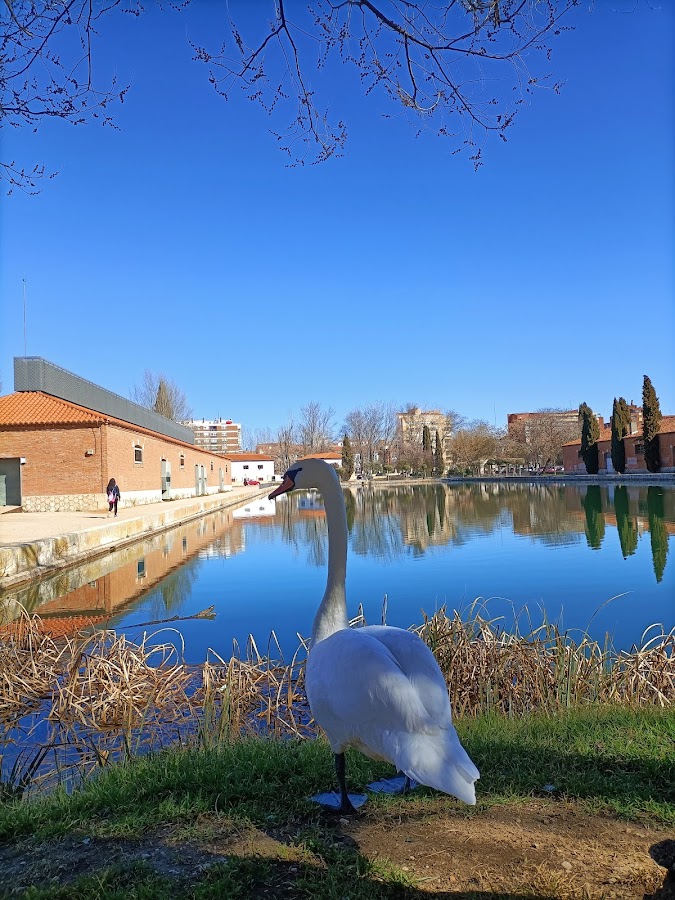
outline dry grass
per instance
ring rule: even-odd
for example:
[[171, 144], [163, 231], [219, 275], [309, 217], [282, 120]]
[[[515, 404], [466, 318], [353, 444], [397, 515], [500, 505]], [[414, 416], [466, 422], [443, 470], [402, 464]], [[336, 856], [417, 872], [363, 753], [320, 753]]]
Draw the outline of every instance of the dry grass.
[[451, 617], [442, 609], [424, 622], [416, 631], [433, 651], [449, 686], [454, 709], [457, 714], [474, 716], [487, 711], [498, 711], [513, 716], [536, 710], [552, 711], [587, 703], [615, 703], [638, 706], [650, 705], [669, 706], [675, 702], [675, 628], [666, 633], [661, 626], [653, 626], [645, 632], [640, 647], [629, 652], [615, 651], [609, 643], [602, 645], [586, 636], [576, 641], [553, 624], [545, 623], [524, 635], [505, 632], [497, 622], [484, 619], [478, 613], [464, 619], [455, 611]]
[[[188, 667], [171, 643], [158, 643], [159, 631], [134, 643], [108, 629], [56, 641], [45, 633], [39, 617], [24, 614], [11, 627], [0, 631], [0, 763], [16, 785], [40, 779], [48, 767], [61, 773], [73, 769], [80, 775], [122, 753], [132, 754], [176, 740], [212, 745], [252, 734], [307, 738], [317, 734], [304, 693], [304, 663], [308, 645], [299, 635], [298, 651], [286, 662], [274, 634], [262, 654], [251, 636], [242, 655], [238, 647], [228, 661], [211, 651], [204, 665]], [[475, 614], [467, 618], [440, 610], [415, 630], [432, 649], [446, 678], [456, 716], [474, 716], [490, 710], [513, 716], [536, 710], [554, 711], [567, 707], [591, 703], [670, 706], [675, 703], [675, 632], [652, 629], [631, 653], [619, 652], [584, 637], [578, 642], [547, 623], [525, 635], [506, 633], [499, 624]], [[365, 623], [361, 614], [351, 624], [356, 627]]]

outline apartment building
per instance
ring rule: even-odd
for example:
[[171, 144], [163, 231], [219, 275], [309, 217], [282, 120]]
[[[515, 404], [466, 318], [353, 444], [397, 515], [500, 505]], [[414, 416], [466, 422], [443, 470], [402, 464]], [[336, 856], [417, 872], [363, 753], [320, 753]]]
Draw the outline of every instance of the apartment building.
[[191, 419], [183, 423], [194, 432], [194, 445], [214, 453], [237, 453], [241, 451], [241, 424], [236, 423], [229, 419], [218, 418], [214, 420], [198, 419]]

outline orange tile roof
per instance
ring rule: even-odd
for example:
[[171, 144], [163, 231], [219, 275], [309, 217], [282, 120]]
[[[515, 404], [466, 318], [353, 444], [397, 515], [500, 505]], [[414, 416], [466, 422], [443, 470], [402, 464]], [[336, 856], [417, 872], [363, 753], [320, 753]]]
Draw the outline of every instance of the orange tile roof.
[[[659, 434], [675, 433], [675, 415], [662, 416], [659, 429]], [[611, 426], [603, 428], [600, 432], [599, 441], [611, 441]], [[630, 438], [642, 440], [643, 436], [642, 431], [625, 435], [623, 439]], [[580, 446], [582, 440], [579, 439], [562, 444], [564, 446]]]
[[19, 392], [0, 397], [0, 425], [7, 426], [55, 425], [72, 424], [100, 424], [106, 420], [105, 416], [39, 391], [37, 392]]
[[233, 462], [256, 461], [274, 461], [274, 457], [260, 453], [252, 452], [229, 452], [225, 454], [218, 454], [224, 456], [222, 457]]
[[299, 459], [321, 459], [325, 460], [330, 459], [341, 460], [342, 456], [339, 452], [328, 451], [321, 453], [307, 454]]
[[0, 398], [0, 426], [15, 427], [106, 424], [119, 426], [132, 431], [137, 434], [145, 434], [160, 438], [164, 441], [201, 453], [211, 458], [216, 458], [217, 454], [195, 444], [191, 444], [181, 440], [100, 412], [96, 412], [42, 392], [21, 391]]

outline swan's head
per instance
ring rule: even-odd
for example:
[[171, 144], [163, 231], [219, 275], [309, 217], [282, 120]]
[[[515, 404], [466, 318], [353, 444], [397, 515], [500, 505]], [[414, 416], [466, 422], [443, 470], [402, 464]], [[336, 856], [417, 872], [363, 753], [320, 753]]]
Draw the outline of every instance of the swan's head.
[[339, 479], [333, 466], [320, 459], [309, 458], [307, 459], [300, 459], [296, 462], [285, 472], [282, 484], [269, 494], [268, 499], [272, 499], [291, 491], [298, 489], [307, 489], [316, 488], [321, 491], [327, 483], [334, 482], [339, 484]]

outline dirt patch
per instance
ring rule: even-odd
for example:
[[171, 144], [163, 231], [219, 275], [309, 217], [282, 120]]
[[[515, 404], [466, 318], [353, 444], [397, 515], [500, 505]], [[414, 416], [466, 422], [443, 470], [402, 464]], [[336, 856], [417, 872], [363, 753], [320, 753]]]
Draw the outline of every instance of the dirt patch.
[[534, 801], [527, 805], [496, 807], [468, 816], [448, 807], [445, 812], [437, 808], [431, 816], [422, 808], [415, 810], [409, 803], [376, 822], [355, 823], [345, 828], [358, 844], [361, 852], [370, 858], [388, 858], [419, 879], [432, 891], [477, 891], [497, 893], [535, 893], [546, 897], [639, 898], [660, 888], [667, 873], [648, 856], [651, 845], [670, 836], [665, 830], [587, 814], [571, 804]]
[[[418, 885], [416, 894], [458, 899], [469, 894], [516, 895], [564, 900], [594, 898], [633, 900], [657, 892], [658, 900], [666, 900], [665, 871], [650, 858], [649, 847], [673, 835], [665, 829], [586, 813], [573, 804], [543, 800], [466, 812], [443, 799], [430, 803], [408, 799], [388, 805], [386, 810], [374, 808], [352, 819], [325, 820], [326, 839], [374, 860], [389, 862], [414, 878]], [[287, 874], [299, 871], [294, 862], [308, 861], [306, 852], [295, 846], [293, 830], [271, 834], [253, 828], [235, 830], [229, 820], [214, 815], [203, 818], [181, 834], [173, 828], [156, 831], [138, 840], [73, 836], [51, 841], [29, 840], [0, 846], [0, 895], [19, 896], [31, 885], [63, 884], [113, 865], [143, 861], [159, 873], [184, 884], [195, 884], [212, 865], [234, 858], [263, 858], [285, 864]]]

